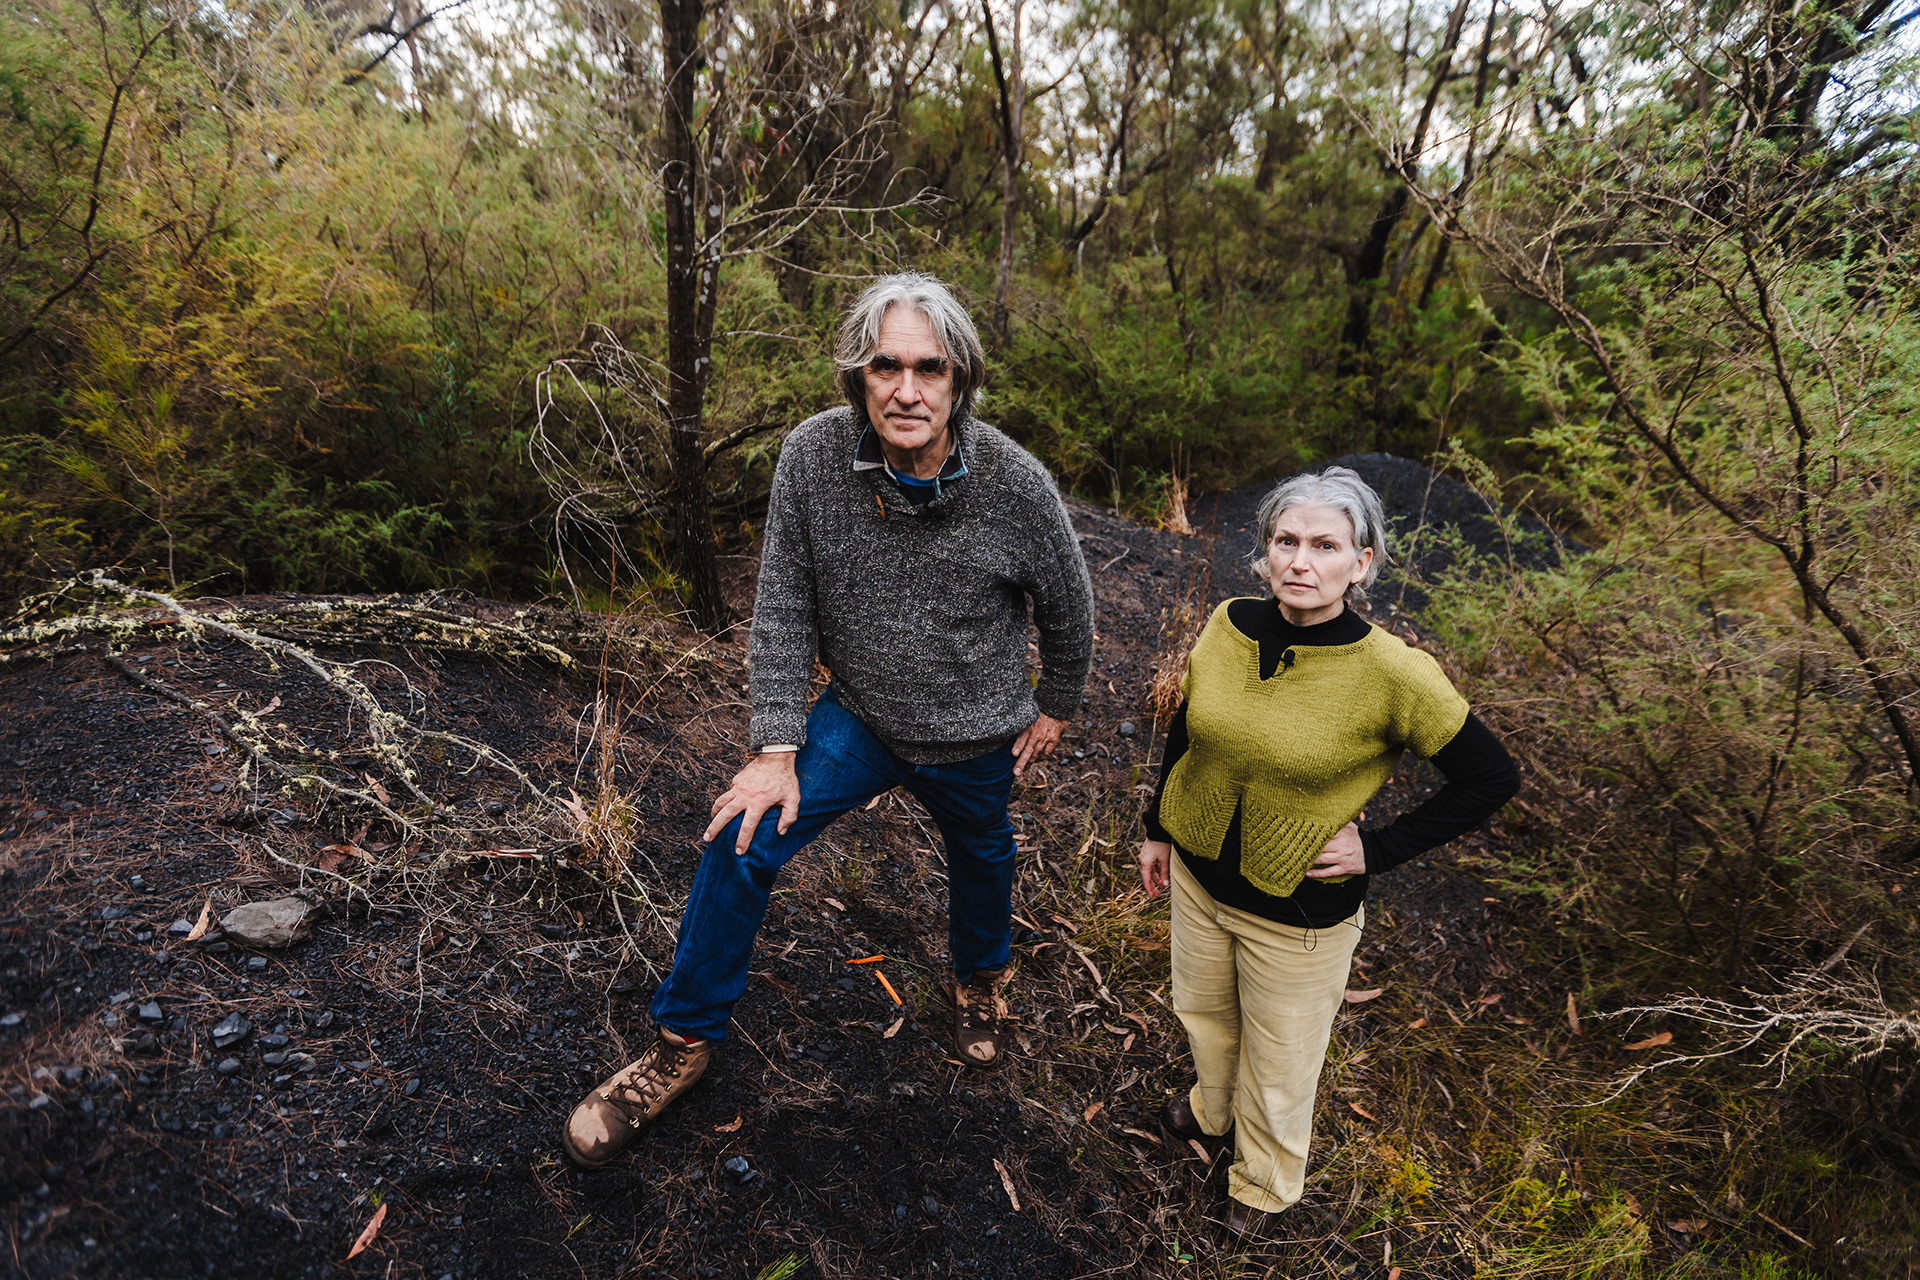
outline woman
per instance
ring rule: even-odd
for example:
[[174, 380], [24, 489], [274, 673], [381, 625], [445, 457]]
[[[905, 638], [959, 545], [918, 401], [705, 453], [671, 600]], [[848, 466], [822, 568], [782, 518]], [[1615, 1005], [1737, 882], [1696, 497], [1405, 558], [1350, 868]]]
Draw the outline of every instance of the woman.
[[[1191, 1045], [1198, 1081], [1166, 1105], [1162, 1123], [1180, 1140], [1234, 1140], [1228, 1225], [1235, 1236], [1263, 1236], [1302, 1194], [1316, 1083], [1364, 920], [1368, 879], [1483, 823], [1519, 790], [1510, 757], [1429, 657], [1354, 612], [1386, 558], [1384, 516], [1378, 497], [1352, 469], [1333, 467], [1284, 481], [1260, 504], [1253, 569], [1272, 594], [1229, 600], [1213, 613], [1192, 652], [1139, 855], [1142, 884], [1151, 897], [1172, 886], [1172, 998]], [[1447, 780], [1440, 793], [1383, 829], [1361, 831], [1355, 820], [1407, 750], [1431, 760]]]

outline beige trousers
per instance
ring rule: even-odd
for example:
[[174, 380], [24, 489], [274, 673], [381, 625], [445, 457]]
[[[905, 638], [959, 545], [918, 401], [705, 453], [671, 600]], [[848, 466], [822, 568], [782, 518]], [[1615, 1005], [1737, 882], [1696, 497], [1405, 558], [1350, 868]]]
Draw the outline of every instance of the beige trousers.
[[1364, 908], [1337, 926], [1316, 930], [1286, 926], [1218, 903], [1190, 875], [1177, 852], [1171, 856], [1173, 1006], [1187, 1033], [1198, 1076], [1189, 1101], [1202, 1130], [1215, 1136], [1235, 1127], [1235, 1160], [1228, 1173], [1230, 1197], [1262, 1212], [1283, 1210], [1302, 1197], [1317, 1083], [1364, 920]]

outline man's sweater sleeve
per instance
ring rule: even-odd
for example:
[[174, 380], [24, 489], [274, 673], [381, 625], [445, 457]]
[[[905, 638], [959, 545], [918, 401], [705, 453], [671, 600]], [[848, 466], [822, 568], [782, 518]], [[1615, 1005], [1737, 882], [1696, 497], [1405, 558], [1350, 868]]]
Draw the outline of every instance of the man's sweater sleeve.
[[1093, 659], [1094, 605], [1089, 571], [1067, 512], [1047, 478], [1047, 494], [1052, 510], [1052, 522], [1041, 539], [1040, 558], [1030, 592], [1033, 598], [1033, 619], [1039, 630], [1040, 674], [1034, 693], [1040, 712], [1057, 719], [1070, 719], [1078, 709]]
[[817, 643], [815, 586], [812, 555], [803, 508], [804, 470], [808, 451], [799, 437], [805, 427], [791, 434], [777, 464], [769, 502], [749, 648], [752, 706], [750, 741], [754, 750], [769, 744], [805, 745], [809, 682]]

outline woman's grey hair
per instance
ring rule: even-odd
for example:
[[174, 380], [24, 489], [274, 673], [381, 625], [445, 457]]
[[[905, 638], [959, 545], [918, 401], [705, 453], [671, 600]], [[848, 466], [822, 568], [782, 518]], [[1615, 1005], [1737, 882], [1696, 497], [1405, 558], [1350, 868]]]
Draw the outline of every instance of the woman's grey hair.
[[952, 366], [954, 424], [971, 415], [986, 376], [984, 348], [971, 318], [945, 285], [929, 275], [911, 272], [884, 276], [862, 292], [843, 318], [833, 354], [844, 395], [858, 413], [866, 411], [865, 365], [878, 353], [880, 330], [887, 311], [895, 305], [911, 306], [927, 318], [936, 340]]
[[1317, 473], [1301, 473], [1280, 482], [1260, 503], [1255, 524], [1256, 538], [1249, 567], [1272, 590], [1268, 572], [1267, 549], [1281, 515], [1289, 508], [1301, 505], [1322, 505], [1339, 510], [1349, 518], [1353, 531], [1355, 551], [1370, 547], [1374, 553], [1363, 580], [1348, 587], [1345, 598], [1351, 605], [1365, 604], [1367, 587], [1373, 584], [1388, 559], [1384, 510], [1378, 494], [1352, 469], [1333, 465]]

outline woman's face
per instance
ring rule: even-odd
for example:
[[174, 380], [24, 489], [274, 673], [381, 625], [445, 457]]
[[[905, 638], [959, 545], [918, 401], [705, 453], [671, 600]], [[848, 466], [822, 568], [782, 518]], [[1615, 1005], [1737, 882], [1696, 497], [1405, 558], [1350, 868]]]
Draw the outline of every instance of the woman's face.
[[1290, 506], [1279, 515], [1267, 548], [1268, 579], [1283, 615], [1294, 625], [1307, 626], [1333, 619], [1342, 612], [1346, 588], [1363, 580], [1374, 556], [1371, 546], [1356, 550], [1353, 525], [1345, 513], [1329, 506], [1315, 504]]

